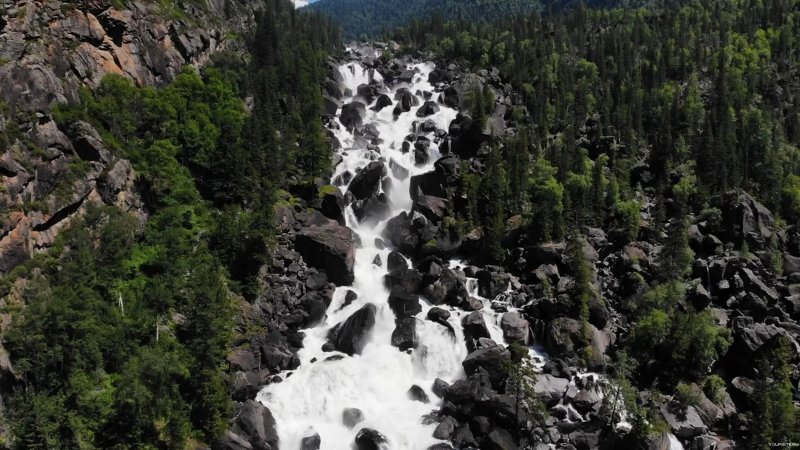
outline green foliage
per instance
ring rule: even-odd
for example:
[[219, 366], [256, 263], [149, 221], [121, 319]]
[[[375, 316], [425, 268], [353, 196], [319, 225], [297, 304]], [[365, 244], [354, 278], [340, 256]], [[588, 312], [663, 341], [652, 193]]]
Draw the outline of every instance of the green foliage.
[[762, 359], [761, 366], [764, 377], [759, 380], [755, 396], [756, 406], [752, 415], [750, 448], [761, 450], [771, 448], [771, 444], [778, 442], [793, 442], [800, 438], [800, 431], [797, 427], [797, 418], [800, 413], [800, 409], [793, 404], [792, 397], [792, 391], [790, 355], [790, 342], [788, 338], [782, 336], [777, 339], [775, 347]]
[[713, 402], [718, 403], [723, 399], [725, 388], [725, 382], [719, 375], [715, 374], [711, 374], [704, 380], [703, 385], [703, 391], [706, 396]]
[[626, 340], [626, 344], [632, 354], [643, 365], [654, 363], [663, 368], [668, 376], [667, 382], [676, 383], [680, 379], [699, 380], [709, 372], [710, 367], [727, 349], [731, 343], [729, 330], [718, 327], [714, 317], [706, 310], [698, 312], [682, 312], [685, 307], [685, 290], [682, 282], [676, 281], [657, 285], [644, 295], [634, 312], [634, 317], [639, 317]]
[[699, 405], [701, 401], [701, 396], [696, 387], [696, 386], [681, 382], [676, 386], [674, 400], [679, 403], [682, 407], [695, 406]]
[[688, 235], [688, 224], [685, 217], [678, 217], [667, 230], [668, 236], [659, 255], [659, 262], [660, 276], [662, 280], [667, 281], [682, 280], [689, 272], [694, 259], [694, 254], [689, 246]]
[[[228, 406], [227, 389], [220, 379], [220, 371], [209, 377], [205, 371], [219, 367], [230, 344], [231, 313], [228, 290], [224, 289], [223, 275], [211, 265], [198, 265], [198, 261], [213, 261], [207, 249], [195, 241], [199, 230], [183, 208], [178, 211], [168, 207], [156, 212], [144, 233], [139, 235], [134, 219], [112, 208], [93, 209], [61, 234], [53, 258], [34, 262], [37, 272], [21, 294], [27, 305], [5, 337], [5, 344], [27, 388], [11, 395], [9, 411], [17, 448], [142, 448], [181, 448], [191, 436], [211, 438], [226, 424]], [[175, 319], [177, 313], [185, 316], [185, 321]], [[165, 328], [157, 334], [156, 327]]]
[[618, 225], [628, 239], [632, 241], [637, 239], [641, 223], [641, 205], [639, 201], [635, 200], [628, 201], [622, 201], [617, 203], [615, 209]]
[[581, 331], [584, 348], [584, 360], [589, 361], [594, 361], [591, 344], [591, 330], [589, 322], [589, 302], [594, 294], [592, 284], [594, 275], [593, 268], [590, 264], [586, 256], [584, 246], [589, 244], [579, 236], [577, 232], [573, 232], [570, 236], [567, 244], [566, 253], [575, 281], [573, 292], [574, 301], [581, 320]]
[[[536, 373], [529, 354], [528, 348], [518, 342], [513, 342], [509, 348], [511, 358], [503, 361], [503, 368], [506, 373], [507, 380], [506, 393], [515, 399], [515, 412], [516, 422], [520, 424], [521, 411], [526, 412], [535, 424], [545, 419], [545, 408], [534, 388], [536, 381]], [[515, 435], [520, 435], [519, 430], [512, 430]]]
[[[455, 59], [482, 68], [495, 67], [520, 93], [536, 127], [529, 140], [558, 170], [570, 196], [567, 210], [580, 223], [598, 218], [597, 211], [588, 211], [597, 201], [585, 202], [588, 185], [584, 150], [590, 150], [591, 161], [607, 154], [610, 179], [627, 180], [629, 168], [645, 159], [656, 185], [661, 184], [680, 203], [709, 201], [716, 195], [738, 187], [754, 191], [769, 208], [783, 203], [788, 212], [794, 210], [792, 186], [800, 172], [797, 155], [800, 142], [800, 106], [783, 102], [798, 95], [800, 87], [791, 85], [780, 95], [772, 95], [771, 88], [794, 76], [800, 61], [800, 41], [795, 30], [800, 14], [790, 0], [769, 0], [754, 2], [689, 0], [680, 2], [647, 2], [644, 8], [618, 7], [621, 2], [601, 2], [612, 9], [575, 8], [558, 14], [511, 14], [488, 24], [466, 18], [438, 17], [397, 30], [391, 37], [409, 46], [429, 49], [448, 59]], [[593, 145], [603, 134], [617, 138], [618, 146]], [[554, 1], [554, 12], [567, 2]], [[620, 186], [624, 198], [628, 187]], [[587, 36], [584, 30], [597, 30]]]

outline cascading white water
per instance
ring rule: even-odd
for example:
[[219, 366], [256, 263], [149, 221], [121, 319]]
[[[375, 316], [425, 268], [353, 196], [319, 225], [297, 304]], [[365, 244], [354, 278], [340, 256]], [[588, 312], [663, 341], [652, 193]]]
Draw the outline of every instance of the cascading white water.
[[[431, 436], [435, 425], [423, 423], [423, 416], [437, 409], [442, 401], [430, 390], [436, 377], [451, 383], [465, 374], [461, 365], [467, 352], [460, 320], [466, 312], [451, 308], [450, 323], [455, 331], [455, 341], [444, 326], [424, 319], [431, 306], [422, 299], [422, 312], [416, 315], [419, 347], [409, 352], [403, 352], [389, 344], [395, 325], [395, 317], [387, 302], [390, 293], [384, 286], [385, 264], [379, 267], [373, 264], [376, 254], [385, 262], [391, 248], [378, 249], [374, 243], [385, 227], [386, 220], [375, 223], [359, 223], [349, 206], [345, 214], [347, 225], [360, 236], [361, 247], [357, 249], [354, 268], [355, 280], [352, 287], [337, 289], [323, 324], [305, 331], [304, 346], [298, 354], [302, 364], [280, 383], [267, 386], [257, 398], [270, 408], [276, 419], [282, 449], [299, 450], [302, 438], [317, 433], [321, 436], [321, 449], [339, 450], [350, 445], [358, 431], [364, 427], [375, 429], [387, 437], [391, 449], [424, 449], [439, 442]], [[410, 173], [401, 180], [389, 169], [391, 213], [386, 219], [412, 208], [409, 190], [410, 176], [433, 170], [433, 163], [441, 156], [431, 133], [428, 163], [416, 166], [413, 151], [404, 154], [401, 150], [403, 139], [415, 130], [413, 124], [418, 119], [415, 108], [395, 118], [390, 106], [378, 112], [368, 110], [363, 123], [375, 125], [380, 134], [379, 154], [365, 148], [354, 148], [357, 139], [343, 126], [333, 132], [342, 144], [342, 161], [335, 170], [334, 180], [346, 171], [355, 174], [376, 158], [399, 165]], [[331, 328], [368, 303], [377, 305], [375, 325], [361, 354], [349, 356], [334, 352], [325, 353], [321, 349]], [[380, 74], [353, 62], [340, 67], [346, 89], [356, 94], [358, 86], [380, 78]], [[429, 63], [410, 67], [418, 73], [410, 86], [394, 86], [388, 94], [392, 99], [398, 88], [408, 87], [412, 93], [435, 91], [426, 79], [435, 66]], [[441, 105], [439, 111], [423, 120], [433, 120], [437, 128], [446, 130], [457, 114], [457, 110]], [[489, 308], [489, 300], [481, 299], [485, 302], [484, 315], [492, 338], [503, 343], [498, 314]], [[342, 415], [345, 408], [358, 408], [363, 412], [364, 421], [351, 430], [343, 424]], [[406, 393], [413, 384], [421, 387], [432, 401], [427, 404], [411, 400]], [[359, 296], [353, 303], [341, 309], [347, 289], [355, 291]], [[476, 280], [468, 280], [468, 286], [474, 295]], [[333, 355], [341, 355], [341, 359], [325, 360]], [[426, 99], [417, 95], [422, 105]], [[348, 186], [339, 186], [344, 192]]]

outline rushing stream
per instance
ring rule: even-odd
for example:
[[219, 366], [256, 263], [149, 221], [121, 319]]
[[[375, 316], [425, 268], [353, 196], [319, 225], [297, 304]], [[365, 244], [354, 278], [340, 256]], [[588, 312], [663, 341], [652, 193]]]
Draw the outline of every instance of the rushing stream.
[[[392, 449], [424, 449], [438, 441], [431, 436], [435, 424], [423, 424], [423, 416], [435, 410], [442, 401], [430, 389], [436, 377], [451, 382], [465, 375], [461, 364], [467, 353], [460, 321], [465, 312], [452, 308], [449, 321], [455, 331], [455, 340], [444, 326], [424, 319], [431, 306], [422, 299], [422, 311], [416, 316], [419, 347], [406, 353], [389, 344], [395, 325], [395, 316], [388, 304], [389, 291], [384, 287], [383, 278], [387, 271], [385, 262], [391, 248], [376, 248], [376, 238], [380, 238], [387, 219], [412, 208], [409, 190], [410, 176], [431, 171], [440, 154], [432, 132], [427, 135], [432, 140], [426, 165], [416, 165], [413, 151], [402, 154], [402, 141], [413, 131], [415, 121], [433, 120], [438, 129], [447, 129], [458, 111], [440, 104], [440, 111], [424, 119], [416, 117], [417, 106], [395, 119], [392, 106], [378, 112], [368, 109], [364, 124], [373, 124], [380, 133], [379, 153], [360, 147], [359, 142], [344, 126], [334, 132], [342, 144], [342, 161], [335, 170], [333, 180], [341, 179], [343, 173], [355, 174], [373, 160], [379, 159], [406, 169], [410, 175], [400, 178], [390, 169], [391, 188], [386, 193], [390, 200], [391, 212], [384, 220], [359, 223], [350, 206], [345, 212], [347, 225], [359, 235], [362, 244], [356, 251], [354, 286], [337, 288], [324, 323], [307, 331], [300, 354], [301, 366], [281, 383], [267, 386], [257, 398], [270, 408], [276, 419], [282, 448], [292, 450], [300, 448], [302, 438], [319, 432], [322, 449], [338, 450], [348, 447], [363, 426], [375, 429], [387, 437]], [[375, 325], [361, 355], [348, 356], [337, 352], [324, 353], [321, 349], [331, 328], [368, 303], [377, 305]], [[359, 85], [370, 83], [372, 77], [379, 79], [381, 75], [354, 62], [339, 67], [348, 93], [356, 93]], [[426, 81], [434, 66], [430, 63], [412, 66], [417, 73], [411, 85], [393, 86], [388, 94], [393, 99], [398, 88], [407, 87], [418, 99], [421, 106], [425, 101], [424, 92], [434, 93], [434, 88]], [[487, 305], [483, 310], [493, 340], [503, 342], [498, 315], [490, 308], [487, 299], [482, 299]], [[343, 411], [347, 408], [359, 408], [363, 413], [364, 421], [350, 429], [343, 424]], [[407, 392], [412, 385], [420, 386], [432, 401], [428, 404], [409, 399]], [[359, 297], [346, 307], [341, 308], [348, 289], [355, 291]], [[472, 295], [478, 299], [474, 280], [467, 280]], [[376, 254], [384, 262], [380, 267], [374, 264]], [[343, 355], [341, 359], [325, 360], [335, 355]], [[341, 185], [342, 192], [346, 192], [347, 186]]]

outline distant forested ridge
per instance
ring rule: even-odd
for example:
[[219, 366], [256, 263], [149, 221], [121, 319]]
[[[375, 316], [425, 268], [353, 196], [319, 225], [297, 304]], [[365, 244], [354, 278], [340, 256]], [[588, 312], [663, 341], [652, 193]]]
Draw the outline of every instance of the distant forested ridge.
[[476, 22], [483, 22], [502, 17], [523, 14], [541, 9], [541, 0], [411, 0], [400, 2], [393, 0], [321, 0], [307, 7], [328, 16], [341, 26], [345, 38], [375, 37], [383, 32], [392, 30], [396, 27], [408, 24], [413, 21], [436, 15], [449, 19], [461, 18]]

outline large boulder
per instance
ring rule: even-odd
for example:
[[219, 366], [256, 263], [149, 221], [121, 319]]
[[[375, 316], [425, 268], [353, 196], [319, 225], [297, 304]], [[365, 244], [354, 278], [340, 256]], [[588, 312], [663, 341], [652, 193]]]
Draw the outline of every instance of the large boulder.
[[552, 407], [559, 403], [567, 390], [569, 383], [568, 379], [556, 377], [550, 374], [545, 374], [536, 376], [536, 382], [533, 388], [534, 390], [542, 400], [547, 407]]
[[446, 88], [443, 92], [441, 96], [442, 102], [447, 106], [453, 108], [457, 108], [461, 106], [462, 100], [462, 96], [461, 89], [455, 85], [451, 85]]
[[388, 442], [387, 438], [378, 431], [368, 428], [362, 428], [357, 434], [355, 438], [355, 443], [357, 450], [381, 450]]
[[462, 364], [467, 375], [471, 375], [481, 370], [486, 372], [493, 387], [498, 388], [501, 386], [506, 377], [506, 365], [510, 358], [510, 352], [500, 345], [496, 345], [491, 347], [477, 349], [469, 354], [464, 360]]
[[470, 352], [473, 352], [477, 347], [477, 340], [481, 338], [490, 338], [489, 332], [484, 320], [483, 314], [476, 311], [465, 316], [462, 320], [462, 326], [464, 331], [464, 335], [467, 347]]
[[342, 107], [342, 111], [340, 115], [340, 122], [348, 129], [352, 129], [362, 124], [363, 120], [366, 115], [366, 107], [363, 103], [356, 101], [343, 105]]
[[295, 240], [295, 250], [302, 255], [306, 263], [326, 273], [329, 280], [339, 285], [351, 285], [354, 279], [353, 270], [355, 258], [355, 242], [353, 234], [349, 228], [332, 223], [318, 226], [307, 226], [297, 233]]
[[693, 406], [689, 406], [684, 409], [676, 409], [664, 404], [661, 408], [662, 415], [671, 428], [674, 434], [681, 439], [690, 439], [703, 434], [707, 432], [707, 428], [696, 410]]
[[396, 291], [410, 293], [414, 293], [418, 291], [422, 282], [422, 275], [417, 270], [410, 268], [403, 269], [398, 269], [387, 273], [384, 277], [384, 284], [391, 292]]
[[283, 371], [284, 370], [293, 370], [300, 366], [299, 358], [287, 348], [283, 346], [271, 344], [265, 344], [261, 346], [261, 360], [264, 367], [271, 370], [276, 369]]
[[436, 305], [447, 304], [453, 306], [457, 306], [467, 300], [468, 296], [465, 281], [457, 272], [451, 269], [442, 269], [441, 273], [437, 279], [432, 283], [428, 284], [423, 290], [423, 294], [432, 304]]
[[[613, 343], [614, 337], [612, 333], [597, 330], [593, 325], [587, 324], [589, 329], [590, 337], [590, 342], [584, 342], [583, 327], [580, 321], [571, 318], [561, 317], [553, 320], [548, 323], [545, 329], [544, 345], [549, 354], [555, 357], [570, 356], [574, 355], [585, 345], [591, 345], [595, 357], [599, 359], [603, 357], [608, 347]], [[593, 362], [602, 362], [599, 360]]]
[[387, 257], [387, 271], [392, 272], [398, 270], [408, 269], [408, 264], [406, 260], [401, 253], [395, 251], [391, 251]]
[[382, 178], [387, 174], [387, 170], [383, 162], [377, 161], [372, 161], [359, 171], [352, 180], [348, 187], [348, 191], [357, 199], [365, 199], [376, 194], [379, 188]]
[[348, 429], [352, 429], [359, 423], [364, 422], [364, 414], [360, 409], [356, 408], [346, 408], [343, 410], [342, 417], [343, 423]]
[[317, 433], [304, 437], [301, 441], [301, 446], [300, 450], [319, 450], [321, 445], [321, 436]]
[[255, 448], [270, 448], [274, 449], [278, 448], [278, 436], [276, 428], [276, 423], [271, 411], [262, 404], [253, 400], [247, 400], [244, 403], [233, 428], [234, 433], [246, 439]]
[[770, 211], [746, 192], [741, 191], [728, 194], [726, 201], [722, 208], [723, 218], [722, 222], [725, 227], [724, 239], [739, 243], [747, 239], [752, 248], [762, 248], [772, 236], [774, 228], [774, 217]]
[[384, 108], [392, 105], [393, 103], [392, 99], [388, 95], [384, 94], [380, 94], [377, 99], [375, 105], [371, 108], [376, 111], [380, 111]]
[[482, 447], [488, 450], [517, 450], [519, 448], [510, 432], [501, 428], [495, 428], [488, 435]]
[[428, 100], [417, 110], [416, 117], [427, 117], [432, 115], [436, 113], [440, 110], [439, 106], [436, 102]]
[[505, 340], [511, 342], [517, 342], [526, 345], [530, 342], [530, 329], [528, 321], [518, 312], [507, 312], [502, 316], [501, 325]]
[[391, 292], [388, 299], [388, 303], [397, 318], [400, 319], [416, 316], [415, 315], [422, 311], [418, 295], [404, 291], [396, 290]]
[[430, 220], [436, 223], [441, 222], [447, 214], [448, 207], [448, 203], [447, 199], [426, 195], [418, 195], [413, 206], [414, 211], [417, 211]]
[[395, 100], [398, 102], [393, 112], [396, 116], [404, 112], [409, 112], [413, 106], [419, 105], [419, 100], [409, 89], [404, 87], [397, 90], [395, 96]]
[[375, 316], [378, 308], [373, 304], [369, 303], [354, 313], [347, 319], [330, 330], [328, 337], [335, 349], [349, 355], [360, 354], [366, 344], [366, 340], [369, 333], [375, 325]]
[[412, 317], [405, 318], [396, 320], [396, 326], [391, 336], [391, 345], [398, 347], [402, 352], [417, 347], [419, 343], [418, 335], [416, 329], [416, 319]]

